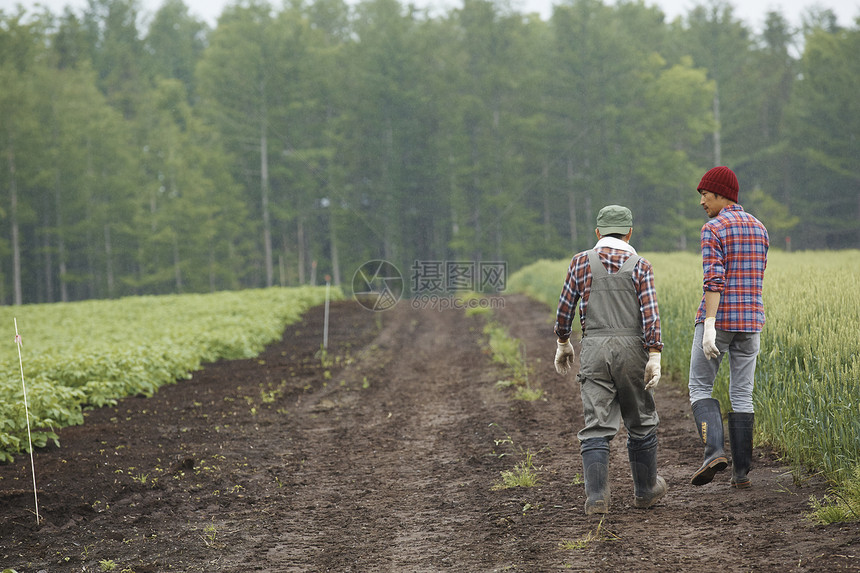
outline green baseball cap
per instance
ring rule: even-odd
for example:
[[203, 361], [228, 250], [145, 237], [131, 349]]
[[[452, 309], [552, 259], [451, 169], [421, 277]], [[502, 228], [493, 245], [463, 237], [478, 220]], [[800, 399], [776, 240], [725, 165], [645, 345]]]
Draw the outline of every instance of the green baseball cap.
[[599, 212], [597, 218], [597, 229], [602, 235], [606, 235], [619, 233], [625, 235], [629, 232], [633, 225], [633, 217], [631, 212], [628, 208], [618, 205], [609, 205], [602, 208]]

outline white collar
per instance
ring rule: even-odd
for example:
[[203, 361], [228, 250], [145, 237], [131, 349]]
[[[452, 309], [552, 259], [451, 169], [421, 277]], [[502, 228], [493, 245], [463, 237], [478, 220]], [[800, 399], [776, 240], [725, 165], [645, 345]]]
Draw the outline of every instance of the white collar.
[[596, 249], [601, 248], [608, 248], [630, 252], [635, 255], [636, 251], [630, 244], [623, 240], [612, 237], [602, 237], [596, 244], [594, 248]]

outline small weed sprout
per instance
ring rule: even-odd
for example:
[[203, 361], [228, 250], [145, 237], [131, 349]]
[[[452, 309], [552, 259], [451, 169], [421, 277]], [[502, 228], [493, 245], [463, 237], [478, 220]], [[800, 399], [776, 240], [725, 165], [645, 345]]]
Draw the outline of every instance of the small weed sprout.
[[[493, 485], [490, 490], [495, 491], [517, 487], [532, 487], [538, 484], [538, 480], [539, 468], [534, 467], [534, 453], [529, 449], [523, 450], [522, 447], [515, 446], [514, 442], [510, 435], [502, 430], [505, 434], [504, 438], [493, 440], [496, 446], [504, 445], [509, 446], [515, 450], [515, 454], [523, 457], [517, 463], [513, 470], [505, 470], [501, 471], [502, 481]], [[498, 454], [493, 453], [500, 458], [510, 455], [503, 452]], [[495, 426], [501, 428], [501, 427], [494, 423], [490, 426]]]
[[204, 528], [204, 542], [208, 545], [214, 544], [217, 536], [217, 527], [213, 524], [207, 524]]
[[111, 571], [115, 570], [117, 566], [113, 560], [105, 559], [99, 561], [99, 569], [104, 572]]
[[596, 530], [592, 530], [578, 539], [574, 540], [566, 540], [560, 543], [560, 549], [567, 551], [584, 549], [590, 544], [594, 542], [607, 541], [615, 541], [620, 539], [617, 535], [608, 530], [603, 527], [604, 518], [601, 518]]
[[492, 486], [491, 490], [495, 491], [517, 487], [532, 487], [538, 484], [538, 474], [536, 469], [533, 464], [533, 453], [527, 450], [525, 453], [525, 459], [519, 461], [513, 470], [501, 470], [502, 482]]
[[330, 356], [328, 351], [321, 343], [320, 350], [316, 353], [315, 357], [319, 359], [322, 367], [326, 370], [330, 368], [335, 364], [335, 360]]
[[266, 404], [270, 404], [275, 402], [278, 397], [279, 392], [276, 390], [264, 391], [266, 390], [261, 389], [261, 399], [262, 403]]

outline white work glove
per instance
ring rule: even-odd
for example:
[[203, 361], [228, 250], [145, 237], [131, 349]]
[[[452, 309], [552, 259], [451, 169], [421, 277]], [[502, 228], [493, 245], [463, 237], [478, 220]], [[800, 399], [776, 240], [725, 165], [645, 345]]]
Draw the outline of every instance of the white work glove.
[[645, 390], [650, 390], [655, 387], [656, 387], [661, 377], [661, 352], [650, 352], [648, 360], [645, 367], [644, 379], [645, 385]]
[[564, 375], [572, 368], [575, 357], [574, 350], [569, 340], [568, 340], [563, 343], [558, 340], [555, 358], [555, 368], [558, 373]]
[[714, 317], [705, 318], [704, 325], [702, 347], [706, 358], [710, 360], [719, 356], [720, 352], [715, 343], [716, 336], [715, 321]]

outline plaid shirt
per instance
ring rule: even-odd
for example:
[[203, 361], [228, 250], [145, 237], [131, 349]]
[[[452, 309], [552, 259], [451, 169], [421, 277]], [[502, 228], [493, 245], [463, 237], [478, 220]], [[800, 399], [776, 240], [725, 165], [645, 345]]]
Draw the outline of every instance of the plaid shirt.
[[[583, 334], [586, 332], [586, 318], [588, 301], [591, 285], [592, 275], [586, 252], [581, 252], [572, 259], [559, 300], [555, 332], [560, 339], [566, 339], [570, 337], [577, 301], [579, 304], [580, 322]], [[651, 264], [645, 258], [641, 258], [633, 269], [632, 278], [639, 299], [645, 348], [661, 351], [663, 346], [661, 339], [660, 320]], [[633, 253], [629, 251], [602, 246], [604, 239], [594, 248], [608, 273], [615, 274]]]
[[[762, 297], [763, 278], [767, 262], [769, 239], [767, 231], [763, 224], [750, 214], [746, 213], [740, 205], [732, 204], [723, 208], [718, 215], [703, 226], [701, 233], [701, 244], [703, 267], [703, 291], [720, 292], [721, 296], [715, 325], [718, 330], [738, 332], [761, 332], [765, 321]], [[704, 294], [696, 315], [696, 324], [705, 320]]]

